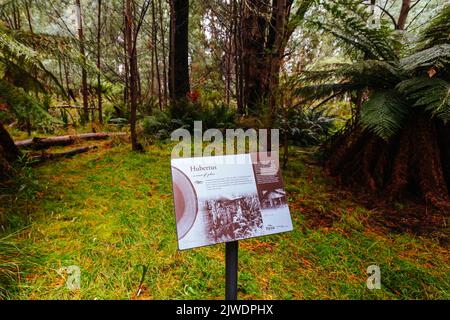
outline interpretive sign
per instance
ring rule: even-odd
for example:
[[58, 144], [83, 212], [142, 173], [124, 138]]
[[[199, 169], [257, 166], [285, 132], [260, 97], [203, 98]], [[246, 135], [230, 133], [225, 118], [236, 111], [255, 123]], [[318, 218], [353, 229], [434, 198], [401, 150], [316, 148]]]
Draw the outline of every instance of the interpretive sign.
[[279, 166], [278, 156], [273, 152], [269, 158], [267, 153], [258, 153], [205, 157], [172, 159], [171, 163], [173, 184], [174, 200], [179, 250], [183, 250], [203, 246], [290, 231], [293, 229], [287, 199]]

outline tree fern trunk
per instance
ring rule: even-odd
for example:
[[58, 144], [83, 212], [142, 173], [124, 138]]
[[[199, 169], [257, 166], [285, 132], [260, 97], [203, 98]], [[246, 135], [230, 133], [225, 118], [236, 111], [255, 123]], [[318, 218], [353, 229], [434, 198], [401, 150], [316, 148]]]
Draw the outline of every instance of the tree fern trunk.
[[429, 115], [422, 112], [416, 112], [411, 117], [401, 132], [389, 141], [383, 141], [373, 134], [357, 125], [348, 133], [337, 138], [329, 147], [328, 159], [325, 165], [329, 174], [336, 177], [340, 182], [350, 186], [376, 193], [384, 199], [393, 200], [408, 196], [418, 196], [423, 200], [437, 208], [445, 210], [450, 210], [450, 196], [449, 192], [450, 180], [450, 126], [436, 119], [430, 119]]
[[4, 127], [0, 121], [0, 178], [4, 178], [11, 170], [11, 163], [18, 159], [21, 154], [19, 150], [14, 143], [13, 139], [11, 137]]
[[14, 162], [20, 155], [21, 154], [19, 150], [16, 146], [13, 140], [1, 122], [0, 123], [0, 146], [2, 147], [3, 151], [3, 157], [6, 161], [10, 162]]

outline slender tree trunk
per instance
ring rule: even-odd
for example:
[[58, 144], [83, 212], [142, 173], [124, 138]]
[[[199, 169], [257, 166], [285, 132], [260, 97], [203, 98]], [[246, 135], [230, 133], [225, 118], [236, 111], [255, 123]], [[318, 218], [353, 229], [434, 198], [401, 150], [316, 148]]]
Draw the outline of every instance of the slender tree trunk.
[[125, 75], [124, 80], [125, 84], [124, 91], [124, 101], [125, 105], [127, 105], [129, 100], [129, 60], [127, 50], [128, 45], [127, 42], [128, 42], [127, 35], [127, 23], [126, 16], [125, 11], [126, 13], [125, 4], [125, 0], [124, 0], [123, 4], [124, 18], [124, 30], [123, 28], [124, 40], [123, 46], [124, 52], [124, 71]]
[[166, 49], [165, 45], [166, 43], [165, 38], [164, 23], [162, 5], [162, 0], [158, 0], [159, 14], [160, 25], [161, 39], [162, 56], [163, 68], [163, 81], [164, 101], [163, 105], [166, 107], [167, 106], [168, 98], [168, 91], [167, 72], [166, 53]]
[[137, 141], [136, 124], [137, 102], [137, 56], [134, 38], [135, 34], [135, 25], [132, 7], [132, 0], [126, 0], [126, 4], [125, 13], [126, 20], [127, 58], [129, 59], [130, 73], [129, 81], [130, 87], [130, 108], [131, 114], [130, 121], [131, 133], [132, 151], [141, 151], [141, 148]]
[[[230, 19], [229, 23], [227, 27], [226, 37], [225, 66], [226, 66], [225, 71], [225, 96], [226, 104], [228, 108], [230, 107], [231, 85], [231, 77], [233, 65], [232, 64], [233, 39], [234, 26], [233, 19]], [[232, 4], [231, 7], [232, 9]]]
[[63, 56], [62, 61], [62, 65], [64, 70], [64, 74], [66, 89], [68, 93], [69, 97], [69, 99], [68, 103], [70, 104], [70, 99], [71, 99], [75, 102], [76, 102], [76, 98], [73, 91], [70, 86], [71, 85], [70, 76], [70, 67], [67, 62], [65, 58]]
[[[78, 21], [78, 31], [80, 46], [80, 55], [81, 53], [83, 63], [86, 63], [85, 47], [84, 40], [83, 23], [81, 7], [80, 0], [76, 0], [77, 15]], [[88, 92], [87, 77], [87, 73], [85, 68], [83, 65], [82, 70], [82, 85], [83, 107], [84, 114], [83, 118], [84, 123], [89, 121], [89, 111]]]
[[184, 107], [181, 103], [176, 103], [185, 98], [190, 91], [189, 67], [188, 54], [188, 41], [189, 19], [189, 0], [171, 0], [172, 8], [171, 15], [172, 13], [171, 22], [172, 26], [171, 43], [171, 62], [170, 66], [171, 80], [171, 97], [175, 107], [175, 114], [182, 114], [185, 112]]
[[155, 61], [156, 73], [158, 89], [158, 102], [160, 110], [162, 110], [162, 100], [161, 79], [159, 63], [158, 51], [157, 40], [158, 40], [157, 35], [158, 25], [156, 19], [156, 8], [155, 3], [156, 2], [152, 1], [152, 19], [153, 41], [153, 45]]
[[97, 91], [98, 105], [98, 109], [99, 123], [103, 123], [102, 99], [101, 73], [100, 71], [101, 69], [101, 24], [102, 26], [101, 20], [102, 4], [102, 0], [98, 0], [97, 26], [97, 66], [98, 70], [97, 79]]
[[153, 41], [153, 33], [154, 31], [152, 27], [152, 34], [149, 40], [150, 48], [151, 49], [150, 52], [151, 63], [150, 70], [150, 81], [151, 79], [150, 86], [150, 92], [151, 97], [154, 97], [155, 93], [155, 65], [154, 46], [155, 45]]
[[401, 8], [400, 13], [397, 24], [397, 29], [400, 30], [404, 30], [405, 28], [406, 22], [410, 11], [411, 5], [411, 0], [403, 0]]
[[[138, 58], [136, 54], [136, 58], [134, 61], [135, 65], [136, 64], [135, 68], [136, 76], [137, 95], [137, 100], [140, 101], [142, 96], [142, 92], [141, 79], [140, 73], [138, 65]], [[134, 44], [134, 47], [136, 47], [136, 44]], [[135, 50], [137, 50], [136, 48]]]
[[172, 103], [175, 99], [174, 97], [175, 87], [175, 72], [174, 67], [175, 63], [174, 60], [175, 38], [175, 17], [174, 0], [169, 0], [170, 12], [170, 22], [169, 45], [169, 75], [168, 79], [169, 87], [169, 93], [171, 101]]
[[59, 76], [59, 80], [62, 86], [64, 85], [64, 81], [62, 71], [62, 65], [61, 58], [58, 58], [58, 66]]
[[242, 40], [242, 24], [241, 13], [243, 12], [242, 5], [242, 1], [234, 0], [233, 4], [234, 28], [234, 39], [235, 61], [235, 72], [237, 108], [237, 113], [240, 115], [245, 115], [245, 110], [243, 96], [243, 70], [242, 47], [243, 49]]

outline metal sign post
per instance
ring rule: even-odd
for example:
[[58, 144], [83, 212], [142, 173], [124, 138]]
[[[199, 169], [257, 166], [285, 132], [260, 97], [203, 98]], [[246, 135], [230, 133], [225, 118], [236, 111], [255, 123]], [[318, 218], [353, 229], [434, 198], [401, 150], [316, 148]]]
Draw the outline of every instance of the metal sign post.
[[225, 300], [237, 300], [237, 291], [238, 269], [238, 241], [234, 241], [232, 242], [227, 242], [225, 249], [225, 264], [226, 262], [225, 271]]

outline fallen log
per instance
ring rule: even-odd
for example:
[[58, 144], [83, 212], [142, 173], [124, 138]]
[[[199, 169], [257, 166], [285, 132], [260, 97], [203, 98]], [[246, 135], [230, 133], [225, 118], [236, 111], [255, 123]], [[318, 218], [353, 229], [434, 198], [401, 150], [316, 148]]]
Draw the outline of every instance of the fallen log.
[[125, 136], [128, 134], [124, 132], [112, 132], [110, 133], [105, 132], [101, 133], [88, 133], [76, 135], [69, 135], [53, 137], [45, 138], [41, 138], [37, 137], [30, 139], [15, 142], [15, 145], [20, 148], [30, 148], [34, 150], [41, 150], [46, 149], [53, 146], [64, 146], [68, 145], [73, 144], [77, 141], [82, 140], [99, 140], [106, 139], [113, 136]]
[[48, 160], [52, 160], [60, 158], [68, 158], [76, 155], [79, 154], [88, 152], [92, 150], [98, 149], [98, 147], [96, 146], [88, 146], [86, 147], [78, 148], [70, 150], [70, 151], [59, 153], [43, 153], [40, 155], [31, 156], [32, 163], [40, 163]]

